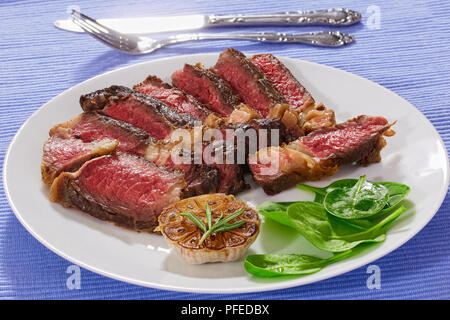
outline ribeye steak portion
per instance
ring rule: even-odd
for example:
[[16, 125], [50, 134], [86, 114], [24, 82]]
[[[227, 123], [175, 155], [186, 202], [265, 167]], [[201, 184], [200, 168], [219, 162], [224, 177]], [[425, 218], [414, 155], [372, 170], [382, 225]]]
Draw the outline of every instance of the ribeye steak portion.
[[85, 142], [91, 142], [103, 139], [114, 139], [118, 141], [117, 151], [125, 152], [142, 156], [145, 154], [149, 139], [148, 133], [129, 124], [95, 112], [86, 112], [66, 122], [56, 125], [50, 130], [50, 136], [68, 137], [80, 139]]
[[84, 111], [97, 111], [102, 113], [115, 119], [127, 122], [147, 132], [153, 137], [159, 139], [163, 139], [167, 137], [177, 128], [194, 126], [196, 119], [188, 114], [181, 113], [177, 110], [170, 107], [161, 101], [131, 89], [121, 86], [112, 86], [80, 97], [80, 103]]
[[62, 172], [71, 172], [76, 170], [80, 167], [87, 161], [96, 157], [112, 153], [118, 144], [119, 141], [107, 139], [100, 140], [90, 143], [86, 143], [79, 139], [71, 138], [66, 139], [56, 136], [51, 136], [45, 143], [43, 149], [43, 155], [41, 165], [41, 169], [42, 179], [44, 183], [51, 185], [55, 178]]
[[203, 194], [217, 190], [218, 183], [218, 170], [212, 166], [201, 164], [194, 164], [193, 158], [190, 163], [174, 163], [171, 159], [172, 153], [177, 151], [172, 149], [177, 143], [150, 138], [146, 132], [122, 121], [116, 120], [104, 115], [99, 114], [95, 112], [86, 112], [71, 120], [53, 127], [50, 131], [51, 135], [87, 142], [94, 142], [103, 139], [116, 139], [119, 143], [115, 150], [141, 156], [153, 162], [159, 166], [167, 167], [173, 170], [181, 170], [184, 174], [187, 185], [187, 189], [184, 196]]
[[182, 192], [185, 187], [185, 184], [182, 173], [172, 171], [159, 167], [143, 158], [127, 154], [103, 156], [86, 162], [76, 173], [62, 173], [53, 183], [50, 192], [51, 201], [60, 203], [66, 207], [76, 207], [99, 219], [111, 221], [123, 226], [138, 230], [146, 230], [150, 231], [158, 224], [157, 218], [164, 207], [181, 199]]
[[196, 98], [202, 103], [221, 116], [229, 116], [234, 109], [235, 106], [241, 104], [241, 99], [227, 82], [212, 72], [199, 65], [194, 66], [189, 64], [185, 64], [183, 69], [173, 72], [172, 79], [173, 84]]
[[155, 76], [150, 75], [141, 83], [134, 86], [133, 89], [157, 99], [163, 102], [182, 113], [190, 115], [203, 122], [211, 112], [200, 104], [201, 103], [191, 95], [162, 81], [162, 80]]
[[250, 156], [249, 165], [255, 180], [261, 185], [267, 194], [275, 194], [303, 180], [317, 180], [325, 176], [331, 175], [338, 171], [341, 165], [355, 162], [364, 165], [381, 161], [380, 151], [386, 144], [383, 134], [389, 136], [394, 132], [389, 129], [391, 125], [384, 117], [376, 117], [360, 116], [356, 118], [329, 128], [317, 130], [310, 134], [292, 142], [285, 146], [262, 149]]
[[229, 48], [221, 53], [218, 60], [211, 70], [228, 82], [231, 86], [239, 95], [244, 102], [260, 113], [261, 117], [266, 117], [271, 113], [271, 109], [280, 104], [287, 104], [286, 100], [276, 89], [263, 73], [251, 62], [247, 58], [244, 54], [231, 48]]
[[291, 109], [301, 112], [307, 107], [315, 103], [311, 95], [292, 74], [286, 66], [272, 54], [256, 54], [249, 60], [261, 70], [275, 87], [286, 99], [290, 105]]

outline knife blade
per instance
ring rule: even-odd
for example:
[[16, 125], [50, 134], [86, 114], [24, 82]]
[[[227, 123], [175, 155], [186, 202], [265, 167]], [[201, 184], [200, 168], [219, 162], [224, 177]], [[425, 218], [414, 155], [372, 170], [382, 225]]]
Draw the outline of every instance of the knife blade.
[[[308, 11], [299, 11], [271, 14], [247, 14], [213, 15], [197, 15], [150, 17], [128, 18], [102, 19], [97, 19], [98, 22], [118, 31], [130, 34], [143, 34], [169, 32], [200, 29], [207, 27], [223, 25], [261, 25], [270, 24], [309, 25], [322, 25], [345, 26], [359, 22], [361, 19], [361, 14], [355, 11], [343, 8], [333, 8], [335, 9]], [[57, 28], [74, 32], [84, 32], [70, 19], [58, 20], [53, 23]]]

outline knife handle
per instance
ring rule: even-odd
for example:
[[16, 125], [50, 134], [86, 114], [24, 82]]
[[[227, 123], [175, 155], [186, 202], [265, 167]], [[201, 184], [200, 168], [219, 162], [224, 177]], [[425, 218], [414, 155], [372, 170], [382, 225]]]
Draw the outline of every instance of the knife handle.
[[207, 16], [207, 20], [208, 25], [221, 25], [244, 24], [265, 24], [269, 23], [280, 24], [311, 25], [323, 25], [344, 26], [353, 24], [359, 22], [361, 19], [361, 13], [345, 8], [333, 8], [335, 9], [307, 11], [299, 11], [271, 14], [251, 14], [211, 15]]
[[206, 33], [179, 34], [157, 42], [159, 47], [188, 41], [203, 40], [232, 39], [236, 39], [265, 42], [286, 43], [302, 43], [315, 46], [338, 47], [347, 45], [355, 41], [351, 35], [345, 34], [338, 31], [319, 31], [321, 32], [316, 32], [300, 34], [276, 33], [269, 32], [249, 33], [214, 33], [210, 34]]

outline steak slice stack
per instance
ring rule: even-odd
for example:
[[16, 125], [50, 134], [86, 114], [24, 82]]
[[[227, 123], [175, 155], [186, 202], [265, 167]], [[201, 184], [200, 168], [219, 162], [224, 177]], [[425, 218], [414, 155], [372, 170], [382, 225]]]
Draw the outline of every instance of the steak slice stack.
[[389, 130], [391, 126], [384, 117], [376, 117], [360, 116], [356, 118], [329, 128], [323, 128], [292, 142], [285, 146], [262, 149], [250, 156], [249, 165], [255, 180], [261, 185], [267, 194], [275, 194], [303, 180], [317, 180], [325, 176], [331, 175], [338, 171], [341, 165], [357, 162], [362, 165], [381, 161], [380, 152], [386, 143], [382, 135], [392, 135], [393, 131]]
[[193, 127], [196, 119], [188, 114], [181, 113], [161, 101], [131, 89], [121, 86], [112, 86], [80, 97], [80, 103], [84, 111], [96, 111], [115, 119], [127, 122], [145, 131], [157, 139], [164, 139], [170, 135], [176, 128]]
[[51, 136], [45, 143], [43, 149], [43, 154], [41, 168], [42, 179], [44, 183], [51, 185], [55, 178], [62, 172], [71, 172], [76, 170], [89, 160], [100, 156], [112, 153], [118, 144], [119, 141], [107, 139], [98, 140], [91, 143], [86, 143], [79, 139], [71, 138], [67, 139], [56, 136]]
[[179, 89], [174, 87], [155, 76], [150, 75], [141, 83], [134, 86], [133, 89], [157, 99], [163, 102], [182, 113], [188, 114], [203, 122], [210, 113], [210, 111], [202, 106], [200, 102], [195, 99], [194, 97]]
[[212, 72], [199, 65], [194, 66], [189, 64], [185, 64], [183, 69], [173, 73], [172, 77], [172, 81], [175, 86], [190, 94], [213, 111], [221, 116], [226, 117], [230, 115], [233, 111], [235, 106], [239, 105], [242, 102], [240, 98], [228, 83]]
[[172, 148], [178, 143], [172, 143], [169, 141], [160, 141], [156, 139], [150, 138], [148, 134], [142, 130], [137, 128], [130, 124], [93, 112], [86, 112], [69, 121], [55, 126], [50, 131], [50, 135], [68, 139], [66, 144], [69, 145], [73, 141], [75, 145], [85, 143], [92, 143], [97, 142], [103, 139], [113, 139], [119, 142], [115, 151], [124, 152], [140, 156], [161, 166], [175, 170], [183, 171], [187, 186], [184, 196], [198, 195], [217, 190], [218, 186], [219, 173], [215, 167], [202, 164], [194, 164], [194, 160], [187, 163], [174, 163], [171, 159], [172, 152], [178, 152]]
[[126, 154], [104, 156], [88, 161], [77, 171], [73, 173], [64, 172], [57, 177], [50, 188], [50, 201], [61, 203], [64, 207], [75, 207], [97, 218], [114, 222], [119, 225], [142, 231], [151, 231], [158, 224], [157, 217], [165, 206], [180, 200], [185, 184], [182, 173], [162, 168], [140, 157]]

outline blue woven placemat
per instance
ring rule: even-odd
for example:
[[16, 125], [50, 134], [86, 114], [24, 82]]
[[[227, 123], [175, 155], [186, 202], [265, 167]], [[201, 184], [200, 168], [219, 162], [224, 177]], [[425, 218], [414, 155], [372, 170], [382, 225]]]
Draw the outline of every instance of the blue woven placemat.
[[[130, 56], [111, 50], [87, 36], [60, 31], [53, 27], [53, 21], [67, 16], [66, 11], [69, 5], [76, 5], [89, 15], [96, 17], [138, 16], [203, 13], [263, 13], [305, 9], [322, 9], [337, 6], [333, 1], [318, 0], [314, 1], [187, 1], [177, 0], [155, 1], [119, 0], [42, 1], [1, 1], [0, 7], [0, 160], [2, 164], [8, 146], [14, 135], [27, 118], [45, 102], [77, 83], [110, 70], [144, 61], [183, 54], [218, 52], [230, 46], [247, 53], [270, 52], [279, 55], [308, 60], [343, 69], [379, 83], [411, 102], [432, 122], [442, 137], [448, 150], [450, 143], [450, 49], [450, 2], [445, 0], [421, 1], [342, 1], [337, 5], [361, 11], [364, 23], [340, 29], [356, 36], [357, 42], [351, 46], [339, 49], [319, 48], [300, 45], [285, 45], [227, 41], [189, 43], [166, 48], [146, 56]], [[172, 292], [139, 287], [110, 279], [82, 269], [80, 287], [67, 285], [67, 281], [72, 273], [71, 264], [45, 248], [24, 229], [15, 217], [6, 200], [2, 184], [0, 184], [0, 299], [450, 299], [450, 203], [448, 194], [442, 206], [430, 223], [416, 236], [400, 248], [373, 263], [381, 268], [381, 289], [369, 289], [366, 284], [369, 275], [366, 266], [335, 278], [300, 287], [262, 293], [231, 295], [213, 295]], [[273, 30], [289, 32], [327, 30], [327, 27], [283, 28], [270, 28], [258, 27], [251, 30]], [[222, 28], [211, 31], [221, 32]]]

